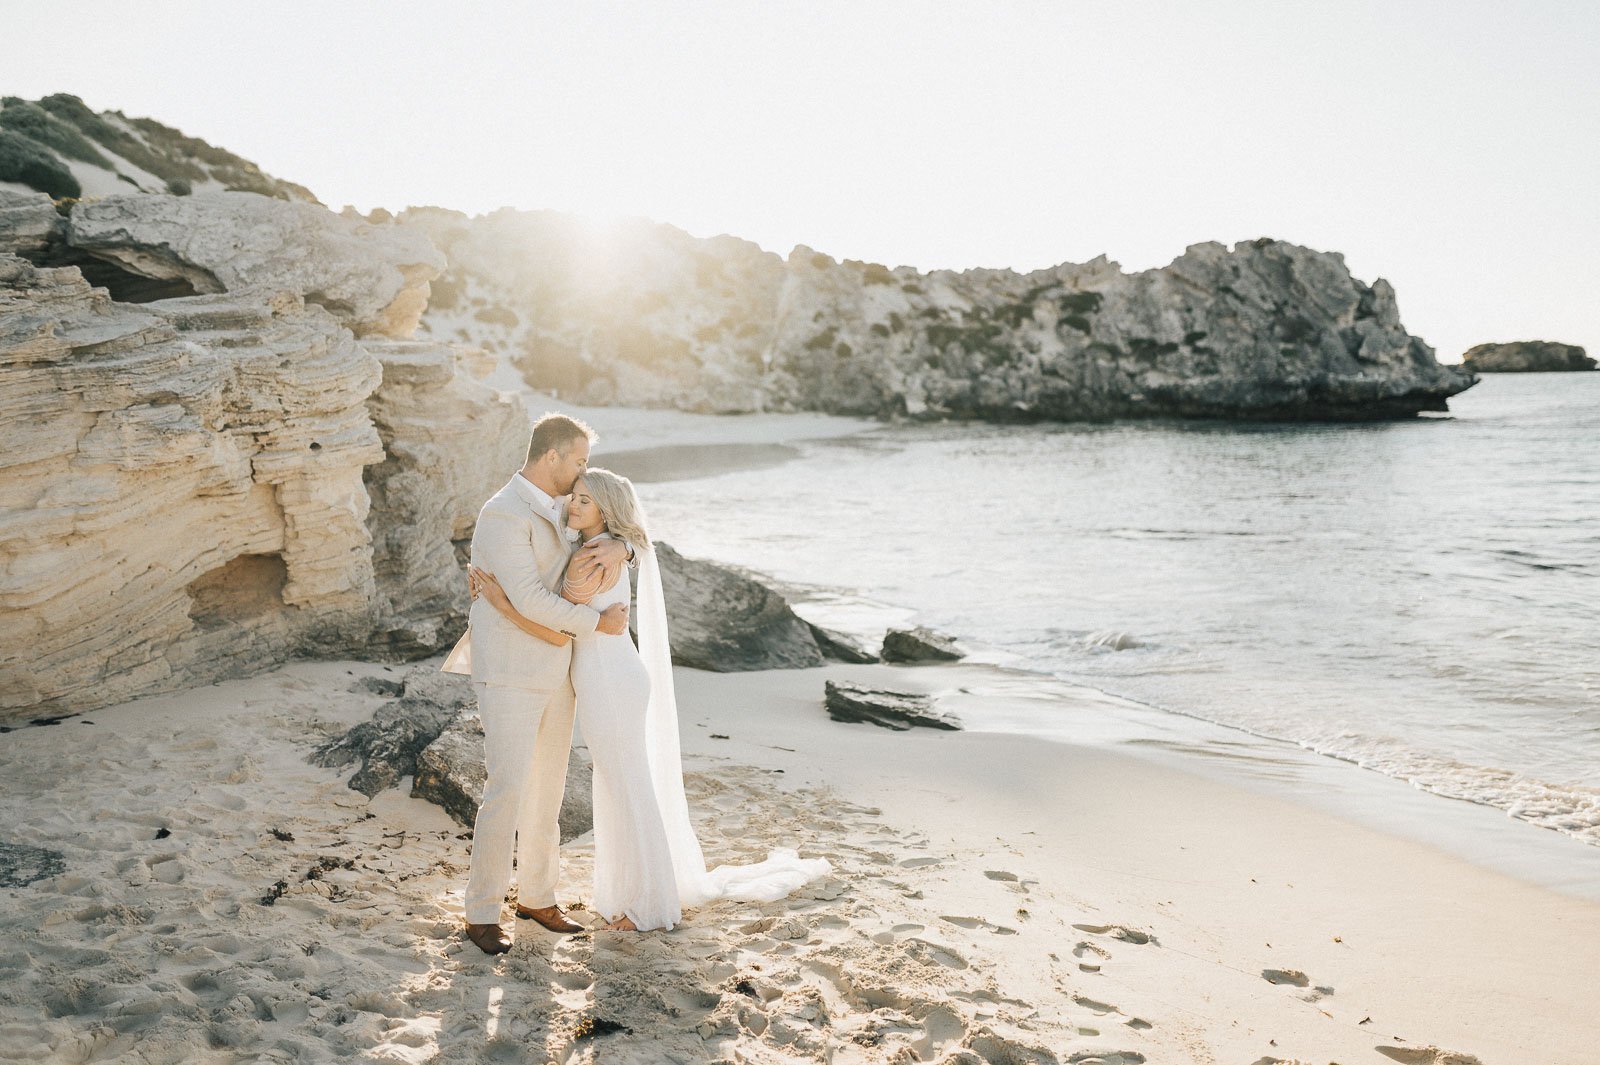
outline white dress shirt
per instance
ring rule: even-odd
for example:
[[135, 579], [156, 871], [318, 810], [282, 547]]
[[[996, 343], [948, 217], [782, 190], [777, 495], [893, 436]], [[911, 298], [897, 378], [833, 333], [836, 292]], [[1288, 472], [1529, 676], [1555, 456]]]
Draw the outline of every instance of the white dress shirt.
[[542, 503], [548, 513], [559, 526], [560, 522], [560, 513], [555, 497], [550, 496], [546, 491], [523, 476], [519, 470], [514, 476], [514, 480], [519, 480], [531, 489], [536, 499]]

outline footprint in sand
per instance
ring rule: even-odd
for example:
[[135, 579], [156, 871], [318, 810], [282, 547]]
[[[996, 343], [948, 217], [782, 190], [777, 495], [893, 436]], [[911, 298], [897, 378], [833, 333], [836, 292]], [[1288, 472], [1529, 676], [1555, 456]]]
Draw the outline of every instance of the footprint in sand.
[[[1273, 984], [1301, 988], [1311, 987], [1307, 975], [1297, 970], [1266, 969], [1262, 971], [1262, 978]], [[1317, 986], [1311, 988], [1306, 994], [1299, 996], [1304, 1001], [1315, 1002], [1334, 993], [1332, 986]]]
[[911, 869], [922, 868], [928, 866], [940, 864], [944, 859], [936, 857], [910, 858], [899, 862], [899, 868]]
[[1018, 933], [1015, 928], [993, 924], [981, 918], [977, 918], [951, 915], [941, 915], [939, 919], [966, 929], [985, 929], [996, 935], [1013, 935]]
[[910, 954], [924, 956], [933, 961], [950, 969], [963, 970], [969, 968], [969, 964], [965, 958], [953, 949], [945, 945], [918, 938], [913, 938], [907, 941], [911, 945]]
[[984, 875], [991, 880], [1009, 882], [1019, 882], [1019, 877], [1015, 874], [1007, 871], [997, 870], [985, 870]]
[[1082, 960], [1090, 954], [1101, 960], [1110, 960], [1111, 956], [1110, 952], [1095, 944], [1085, 941], [1080, 941], [1072, 952], [1074, 957], [1079, 958], [1078, 967], [1080, 971], [1093, 973], [1100, 971], [1101, 965], [1099, 961], [1090, 962]]
[[1103, 925], [1073, 924], [1071, 927], [1077, 930], [1098, 935], [1109, 935], [1117, 939], [1137, 945], [1154, 944], [1159, 945], [1154, 935], [1140, 930], [1117, 924]]
[[1294, 970], [1264, 969], [1261, 974], [1263, 979], [1274, 985], [1287, 985], [1300, 988], [1309, 987], [1309, 978], [1302, 972]]
[[940, 920], [968, 929], [976, 929], [986, 927], [987, 923], [984, 919], [950, 915], [940, 915]]
[[926, 930], [924, 925], [913, 923], [903, 923], [892, 926], [889, 930], [879, 932], [869, 937], [876, 943], [883, 945], [890, 945], [896, 942], [902, 937], [915, 932], [920, 932]]
[[1403, 1065], [1482, 1065], [1480, 1059], [1473, 1055], [1446, 1050], [1430, 1045], [1425, 1047], [1407, 1048], [1392, 1046], [1376, 1046], [1375, 1051]]
[[1102, 1002], [1080, 995], [1072, 995], [1073, 1001], [1077, 1004], [1101, 1016], [1121, 1013], [1120, 1009], [1114, 1005]]

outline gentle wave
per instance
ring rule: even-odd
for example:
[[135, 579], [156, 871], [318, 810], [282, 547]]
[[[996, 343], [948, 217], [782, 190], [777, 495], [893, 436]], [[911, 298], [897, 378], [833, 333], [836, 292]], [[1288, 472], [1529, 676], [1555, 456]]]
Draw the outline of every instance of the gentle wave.
[[1400, 779], [1431, 793], [1492, 807], [1594, 846], [1600, 842], [1600, 579], [1600, 461], [1600, 374], [1493, 376], [1452, 401], [1453, 417], [1365, 426], [1248, 426], [1123, 423], [1101, 426], [912, 426], [802, 445], [803, 457], [784, 466], [650, 487], [651, 514], [679, 549], [732, 561], [797, 585], [826, 585], [1000, 649], [1032, 669], [1176, 713], [1287, 742]]

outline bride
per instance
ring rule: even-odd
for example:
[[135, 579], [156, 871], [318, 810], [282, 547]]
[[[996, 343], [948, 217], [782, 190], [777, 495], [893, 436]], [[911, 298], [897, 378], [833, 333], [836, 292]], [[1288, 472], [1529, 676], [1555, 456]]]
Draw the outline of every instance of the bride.
[[[612, 920], [603, 928], [615, 930], [671, 929], [681, 920], [682, 910], [718, 898], [773, 901], [832, 869], [827, 859], [801, 859], [793, 849], [774, 848], [763, 862], [742, 866], [723, 865], [709, 871], [690, 820], [684, 788], [666, 616], [657, 561], [631, 481], [602, 468], [588, 468], [573, 486], [566, 521], [588, 543], [606, 536], [631, 545], [638, 560], [637, 650], [626, 632], [615, 636], [597, 632], [579, 637], [573, 648], [571, 670], [577, 717], [593, 761], [594, 898], [596, 911]], [[563, 584], [563, 598], [601, 610], [614, 603], [629, 604], [630, 591], [627, 566], [610, 575], [600, 566], [584, 567], [575, 554]], [[519, 615], [492, 574], [469, 566], [472, 596], [482, 595], [519, 628], [550, 643], [564, 644], [572, 638]]]

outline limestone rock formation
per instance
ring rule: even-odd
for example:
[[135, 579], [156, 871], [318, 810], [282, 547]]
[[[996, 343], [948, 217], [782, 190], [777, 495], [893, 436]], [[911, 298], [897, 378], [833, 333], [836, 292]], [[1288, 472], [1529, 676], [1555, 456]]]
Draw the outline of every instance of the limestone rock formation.
[[1377, 419], [1446, 409], [1446, 399], [1476, 381], [1470, 373], [1438, 364], [1431, 347], [1405, 332], [1389, 282], [1362, 283], [1350, 276], [1342, 257], [1270, 239], [1193, 245], [1166, 267], [1129, 274], [1105, 258], [1025, 273], [991, 269], [918, 271], [830, 257], [799, 245], [786, 259], [729, 236], [700, 240], [670, 226], [635, 221], [597, 232], [555, 212], [500, 211], [476, 218], [431, 207], [397, 215], [399, 226], [425, 231], [450, 260], [422, 325], [433, 336], [480, 345], [535, 386], [581, 402], [676, 406], [699, 411], [806, 410], [885, 417], [971, 417], [1001, 420], [1184, 416], [1254, 419]]
[[364, 642], [375, 593], [362, 469], [384, 457], [363, 401], [379, 384], [381, 367], [328, 312], [287, 293], [231, 293], [166, 300], [138, 307], [116, 303], [73, 268], [40, 268], [12, 255], [0, 255], [0, 423], [6, 426], [0, 469], [0, 713], [17, 708], [82, 708], [243, 673], [280, 661], [302, 645], [354, 649]]
[[312, 204], [279, 200], [253, 193], [224, 191], [183, 196], [123, 194], [77, 205], [69, 216], [65, 243], [81, 252], [114, 263], [136, 276], [187, 283], [198, 294], [252, 287], [289, 290], [329, 310], [359, 336], [374, 334], [404, 339], [411, 336], [428, 299], [428, 282], [444, 268], [445, 260], [425, 237], [416, 231], [349, 218]]
[[932, 698], [923, 695], [872, 688], [830, 680], [825, 682], [824, 704], [831, 718], [836, 721], [866, 723], [899, 731], [906, 731], [913, 727], [923, 727], [945, 730], [960, 730], [962, 726], [954, 715], [935, 709]]
[[822, 665], [824, 658], [807, 624], [795, 614], [780, 594], [732, 568], [711, 562], [685, 558], [666, 543], [655, 542], [660, 567], [674, 664], [719, 672], [733, 672], [780, 668], [802, 668]]
[[1596, 369], [1596, 360], [1587, 356], [1585, 349], [1581, 346], [1547, 341], [1520, 341], [1518, 342], [1482, 344], [1469, 349], [1463, 356], [1462, 367], [1478, 373], [1590, 371]]
[[525, 460], [529, 429], [526, 412], [518, 402], [483, 385], [459, 369], [460, 351], [444, 343], [368, 338], [360, 344], [382, 364], [384, 382], [365, 404], [385, 448], [383, 461], [366, 469], [365, 482], [372, 504], [368, 519], [379, 605], [371, 645], [373, 651], [410, 657], [447, 649], [464, 630], [470, 604], [464, 567], [479, 508]]
[[[317, 207], [243, 194], [186, 197], [134, 196], [76, 206], [65, 219], [44, 195], [0, 193], [0, 421], [6, 426], [0, 473], [0, 716], [92, 708], [139, 695], [248, 673], [300, 654], [426, 655], [452, 643], [464, 626], [467, 601], [453, 542], [468, 538], [480, 503], [519, 465], [528, 427], [522, 407], [459, 371], [464, 352], [445, 344], [353, 336], [351, 328], [405, 326], [409, 271], [435, 269], [415, 234], [383, 234]], [[203, 271], [227, 292], [171, 297], [167, 271]], [[277, 237], [233, 231], [252, 251], [229, 259], [221, 239], [250, 218]], [[192, 223], [211, 235], [186, 242], [179, 232]], [[116, 291], [89, 283], [96, 269]], [[72, 242], [90, 232], [94, 250]]]
[[7, 252], [31, 259], [41, 254], [54, 243], [63, 240], [65, 229], [65, 219], [47, 195], [19, 192], [0, 188], [0, 252]]

